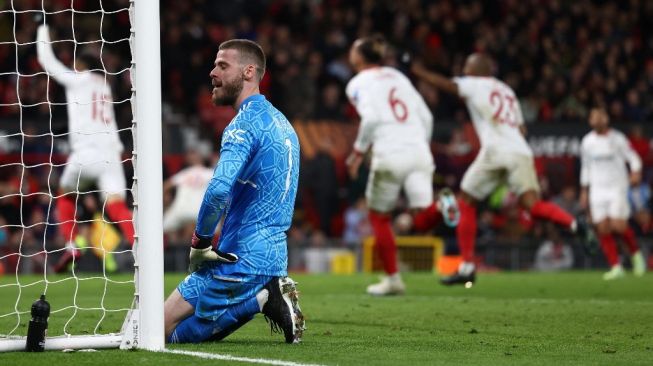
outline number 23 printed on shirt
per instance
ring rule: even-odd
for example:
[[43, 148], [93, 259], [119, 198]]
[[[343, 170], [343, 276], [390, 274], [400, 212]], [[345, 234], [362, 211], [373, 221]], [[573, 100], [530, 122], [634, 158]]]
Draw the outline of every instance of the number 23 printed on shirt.
[[405, 103], [400, 99], [395, 96], [396, 88], [394, 87], [389, 91], [388, 101], [394, 116], [398, 122], [402, 123], [406, 121], [408, 117], [408, 109]]
[[494, 89], [490, 95], [490, 104], [493, 109], [493, 114], [492, 119], [500, 124], [506, 124], [512, 127], [517, 127], [515, 103], [515, 98], [511, 95], [495, 90]]

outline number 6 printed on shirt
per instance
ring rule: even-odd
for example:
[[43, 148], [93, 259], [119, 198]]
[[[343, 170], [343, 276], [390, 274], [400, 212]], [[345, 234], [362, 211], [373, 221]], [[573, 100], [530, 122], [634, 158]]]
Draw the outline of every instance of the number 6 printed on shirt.
[[398, 122], [402, 123], [406, 121], [408, 117], [408, 109], [405, 103], [399, 98], [395, 97], [396, 87], [394, 87], [389, 91], [388, 101], [394, 116]]

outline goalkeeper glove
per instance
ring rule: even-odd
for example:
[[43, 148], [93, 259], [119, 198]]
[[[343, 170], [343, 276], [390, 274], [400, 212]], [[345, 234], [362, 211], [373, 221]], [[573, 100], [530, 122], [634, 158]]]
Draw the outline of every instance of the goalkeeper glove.
[[203, 238], [194, 233], [192, 238], [192, 242], [189, 257], [190, 262], [189, 266], [189, 270], [191, 273], [197, 271], [205, 261], [216, 261], [226, 263], [234, 263], [238, 261], [238, 256], [232, 253], [226, 253], [217, 249], [213, 250], [210, 238]]

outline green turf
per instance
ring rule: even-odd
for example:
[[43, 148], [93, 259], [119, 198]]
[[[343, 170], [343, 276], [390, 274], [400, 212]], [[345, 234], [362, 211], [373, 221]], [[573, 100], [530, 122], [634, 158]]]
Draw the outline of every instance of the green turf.
[[[427, 274], [405, 274], [409, 294], [401, 297], [373, 298], [364, 294], [364, 287], [376, 278], [371, 275], [338, 276], [326, 275], [296, 275], [301, 292], [301, 304], [307, 318], [307, 329], [302, 345], [285, 345], [278, 334], [272, 335], [261, 315], [223, 342], [197, 345], [178, 345], [170, 348], [241, 356], [333, 365], [408, 365], [441, 364], [490, 365], [499, 364], [539, 365], [564, 364], [644, 365], [653, 363], [653, 275], [607, 283], [602, 281], [599, 272], [576, 272], [558, 274], [517, 273], [485, 274], [472, 289], [440, 287], [434, 276]], [[43, 354], [12, 353], [0, 354], [0, 365], [178, 365], [239, 364], [174, 355], [143, 352], [102, 351], [93, 353], [75, 353], [47, 352]], [[103, 289], [101, 281], [89, 281], [78, 289], [78, 305], [92, 307], [97, 305]], [[125, 285], [109, 287], [105, 305], [119, 307], [129, 303], [131, 289]], [[63, 306], [67, 294], [74, 290], [74, 283], [49, 288], [48, 294], [53, 307]], [[12, 311], [15, 300], [15, 291], [0, 287], [0, 314]], [[91, 329], [99, 317], [94, 311], [84, 311], [74, 321], [76, 329]], [[51, 316], [50, 334], [60, 333], [68, 311]], [[43, 288], [36, 285], [23, 289], [23, 311]], [[106, 331], [119, 327], [121, 312], [102, 322], [102, 329]], [[181, 275], [168, 275], [166, 279], [166, 294], [182, 279]], [[15, 325], [16, 319], [0, 318], [0, 334]], [[17, 333], [24, 332], [27, 317], [23, 317]], [[3, 277], [0, 282], [12, 281], [13, 277]], [[38, 277], [22, 278], [25, 283]]]

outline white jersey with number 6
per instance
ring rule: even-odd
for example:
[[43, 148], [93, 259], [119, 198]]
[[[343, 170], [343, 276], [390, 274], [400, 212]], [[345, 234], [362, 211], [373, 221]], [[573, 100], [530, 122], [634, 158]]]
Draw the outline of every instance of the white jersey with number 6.
[[532, 156], [532, 152], [519, 128], [523, 123], [523, 117], [519, 102], [513, 90], [503, 82], [493, 77], [479, 77], [465, 76], [454, 78], [454, 82], [457, 84], [459, 94], [465, 101], [476, 131], [481, 143], [481, 150], [491, 148], [496, 151], [507, 152], [514, 152], [524, 155]]
[[432, 177], [434, 166], [430, 145], [433, 123], [433, 117], [425, 102], [409, 80], [401, 72], [389, 67], [375, 67], [362, 71], [348, 83], [346, 93], [360, 115], [361, 121], [354, 147], [358, 152], [365, 153], [372, 145], [372, 163], [366, 191], [366, 197], [370, 208], [380, 212], [387, 212], [393, 209], [402, 188], [405, 192], [411, 208], [423, 208], [429, 206], [433, 200]]
[[103, 156], [107, 153], [113, 154], [122, 152], [123, 146], [118, 135], [113, 106], [113, 99], [110, 85], [104, 77], [89, 71], [78, 72], [68, 68], [58, 60], [53, 52], [47, 27], [39, 27], [37, 34], [37, 50], [38, 60], [49, 76], [65, 87], [67, 105], [69, 138], [72, 152]]
[[412, 151], [430, 152], [429, 144], [431, 137], [433, 125], [433, 116], [420, 95], [406, 76], [394, 68], [388, 67], [375, 67], [362, 71], [349, 81], [345, 91], [351, 102], [356, 108], [361, 120], [358, 134], [354, 146], [357, 151], [365, 153], [372, 144], [373, 156], [391, 155], [395, 152]]

